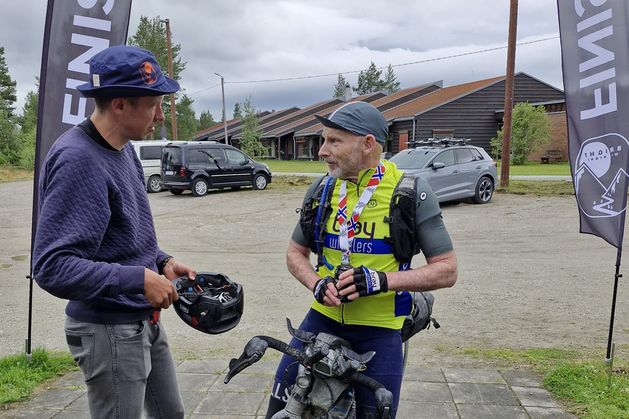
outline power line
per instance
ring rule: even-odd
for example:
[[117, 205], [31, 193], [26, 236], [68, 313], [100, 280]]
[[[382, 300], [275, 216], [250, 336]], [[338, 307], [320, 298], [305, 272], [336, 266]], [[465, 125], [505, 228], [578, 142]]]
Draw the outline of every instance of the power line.
[[[349, 71], [316, 75], [302, 76], [285, 78], [257, 80], [239, 81], [225, 81], [225, 84], [242, 84], [265, 83], [273, 82], [290, 81], [308, 79], [336, 76], [339, 74], [352, 74], [359, 73], [364, 70], [355, 70], [353, 71]], [[497, 47], [474, 51], [433, 58], [411, 62], [392, 65], [390, 67], [399, 67], [437, 61], [445, 60], [459, 57], [479, 54], [503, 49], [507, 49], [507, 44], [503, 46]], [[516, 44], [519, 46], [542, 42], [559, 38], [559, 34], [555, 36], [531, 41]], [[377, 67], [381, 70], [388, 68], [386, 67]]]
[[217, 87], [221, 85], [221, 83], [220, 83], [213, 85], [209, 87], [204, 88], [188, 94], [188, 96], [192, 96], [197, 94], [211, 89]]

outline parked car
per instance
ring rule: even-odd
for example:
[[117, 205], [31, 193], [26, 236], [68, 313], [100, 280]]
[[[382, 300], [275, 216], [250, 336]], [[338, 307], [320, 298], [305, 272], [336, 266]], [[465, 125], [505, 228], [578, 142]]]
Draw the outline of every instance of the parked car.
[[492, 198], [497, 177], [496, 163], [482, 148], [466, 144], [464, 140], [443, 139], [439, 140], [430, 139], [412, 144], [410, 148], [401, 151], [390, 159], [400, 169], [409, 174], [420, 176], [426, 180], [435, 193], [440, 202], [459, 200], [470, 198], [473, 202], [481, 204], [488, 203]]
[[164, 140], [145, 140], [141, 141], [130, 141], [142, 165], [148, 192], [159, 192], [162, 190], [161, 177], [161, 162], [162, 148], [172, 141]]
[[265, 164], [257, 162], [239, 150], [231, 146], [213, 141], [197, 141], [195, 142], [174, 142], [167, 145], [163, 148], [161, 162], [162, 185], [172, 193], [179, 196], [184, 190], [191, 190], [195, 196], [204, 196], [210, 188], [217, 188], [251, 186], [255, 189], [265, 189], [272, 179], [270, 168]]

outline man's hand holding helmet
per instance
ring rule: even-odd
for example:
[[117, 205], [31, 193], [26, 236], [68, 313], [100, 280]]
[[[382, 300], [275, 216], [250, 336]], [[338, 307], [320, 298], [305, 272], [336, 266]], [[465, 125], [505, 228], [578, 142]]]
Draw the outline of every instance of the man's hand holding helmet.
[[161, 267], [162, 274], [171, 281], [179, 277], [186, 276], [190, 279], [194, 280], [196, 276], [196, 270], [193, 269], [171, 257], [166, 259]]
[[144, 296], [153, 307], [158, 308], [167, 309], [178, 297], [177, 292], [172, 282], [164, 276], [160, 275], [153, 271], [145, 267], [144, 274]]
[[147, 300], [153, 307], [158, 308], [167, 309], [178, 297], [176, 289], [171, 281], [182, 276], [186, 276], [193, 280], [196, 275], [196, 271], [181, 263], [173, 258], [169, 257], [160, 265], [160, 270], [164, 275], [160, 275], [149, 269], [145, 268], [144, 281], [144, 293]]

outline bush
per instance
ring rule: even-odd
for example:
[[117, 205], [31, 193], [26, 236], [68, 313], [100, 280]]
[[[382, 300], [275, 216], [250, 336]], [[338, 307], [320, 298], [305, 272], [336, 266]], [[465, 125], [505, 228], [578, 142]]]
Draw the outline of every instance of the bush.
[[[550, 121], [543, 106], [534, 107], [527, 102], [517, 103], [513, 110], [512, 117], [512, 125], [510, 145], [511, 145], [511, 163], [515, 165], [520, 165], [525, 163], [530, 153], [541, 148], [550, 142], [550, 136], [551, 132]], [[493, 153], [497, 158], [501, 158], [503, 139], [503, 131], [502, 129], [497, 132], [497, 136], [491, 139], [490, 145]]]

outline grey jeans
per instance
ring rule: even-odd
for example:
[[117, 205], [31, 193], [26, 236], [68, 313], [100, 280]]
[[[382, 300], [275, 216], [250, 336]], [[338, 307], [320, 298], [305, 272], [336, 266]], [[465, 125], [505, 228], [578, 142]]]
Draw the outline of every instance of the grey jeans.
[[152, 324], [147, 321], [140, 321], [124, 324], [97, 324], [78, 321], [70, 317], [66, 317], [65, 332], [70, 351], [84, 375], [91, 418], [122, 418], [126, 419], [141, 418], [143, 409], [146, 418], [184, 418], [183, 404], [177, 385], [174, 365], [170, 352], [166, 335], [160, 323]]

